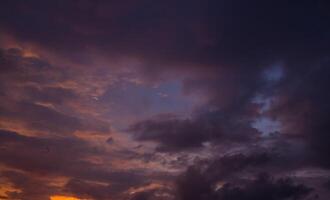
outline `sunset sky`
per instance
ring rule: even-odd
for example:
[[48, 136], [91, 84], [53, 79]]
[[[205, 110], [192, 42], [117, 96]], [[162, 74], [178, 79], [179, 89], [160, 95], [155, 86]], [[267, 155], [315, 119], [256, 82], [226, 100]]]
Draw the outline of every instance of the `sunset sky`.
[[114, 0], [0, 0], [0, 200], [330, 200], [330, 2], [326, 0]]

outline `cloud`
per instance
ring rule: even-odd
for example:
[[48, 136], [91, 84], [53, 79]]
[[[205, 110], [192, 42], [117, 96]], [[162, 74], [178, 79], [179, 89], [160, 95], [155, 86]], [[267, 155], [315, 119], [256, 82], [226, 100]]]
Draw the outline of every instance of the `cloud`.
[[[10, 33], [21, 40], [35, 43], [66, 56], [78, 63], [90, 63], [95, 53], [95, 48], [99, 53], [112, 57], [120, 57], [120, 55], [138, 57], [151, 63], [168, 63], [220, 64], [234, 66], [248, 65], [252, 67], [260, 64], [264, 61], [288, 56], [301, 55], [315, 55], [315, 51], [324, 53], [317, 48], [325, 46], [323, 39], [328, 29], [326, 21], [330, 16], [321, 8], [328, 5], [324, 1], [310, 2], [296, 2], [274, 1], [267, 3], [255, 0], [249, 2], [239, 1], [232, 2], [227, 0], [206, 2], [199, 0], [181, 2], [169, 1], [164, 3], [144, 1], [138, 3], [131, 1], [121, 4], [105, 1], [94, 2], [90, 1], [68, 3], [64, 1], [49, 3], [34, 1], [27, 5], [16, 1], [12, 2], [5, 2], [1, 11], [5, 17], [1, 19], [0, 24]], [[41, 30], [52, 30], [52, 32], [46, 32]], [[303, 50], [299, 47], [310, 47]], [[311, 15], [304, 15], [307, 11]], [[17, 15], [11, 15], [14, 11]], [[19, 18], [25, 20], [15, 20]], [[84, 15], [88, 12], [88, 16]]]
[[161, 187], [159, 188], [147, 189], [143, 191], [133, 193], [129, 199], [132, 200], [167, 200], [165, 199], [171, 200], [175, 200], [176, 198], [173, 193], [173, 191], [171, 188]]
[[[29, 128], [41, 131], [49, 132], [55, 134], [62, 134], [71, 133], [76, 130], [78, 130], [83, 126], [79, 119], [60, 113], [50, 108], [41, 105], [37, 105], [27, 102], [21, 102], [16, 104], [11, 107], [4, 104], [5, 107], [1, 107], [2, 116], [8, 119], [22, 121]], [[61, 126], [58, 125], [61, 124]]]
[[[71, 179], [65, 186], [66, 190], [78, 195], [83, 198], [87, 197], [88, 198], [92, 197], [93, 198], [102, 200], [111, 198], [114, 196], [112, 186], [104, 184], [90, 183], [80, 180], [75, 179]], [[119, 191], [114, 191], [117, 192]]]
[[51, 194], [55, 193], [59, 191], [59, 188], [52, 186], [37, 178], [32, 176], [30, 176], [24, 173], [15, 171], [2, 171], [0, 174], [1, 179], [5, 179], [6, 180], [14, 185], [16, 190], [14, 191], [7, 191], [4, 199], [24, 199], [28, 200], [39, 199], [48, 199], [50, 194]]
[[[118, 193], [122, 192], [135, 185], [143, 183], [142, 174], [134, 171], [113, 169], [111, 167], [91, 162], [89, 158], [96, 155], [104, 158], [107, 154], [99, 148], [88, 143], [80, 139], [74, 138], [43, 138], [23, 136], [13, 132], [1, 130], [0, 139], [1, 152], [0, 155], [1, 163], [9, 169], [22, 171], [29, 176], [26, 179], [27, 185], [16, 186], [24, 191], [33, 186], [29, 183], [36, 177], [43, 177], [51, 179], [58, 177], [66, 177], [72, 179], [62, 188], [57, 188], [57, 191], [64, 192], [66, 190], [79, 196], [90, 196], [97, 199], [106, 199], [110, 196], [120, 195]], [[48, 183], [46, 185], [53, 183], [48, 180], [39, 180], [40, 184]], [[45, 191], [40, 191], [40, 195], [50, 195], [50, 193]], [[14, 177], [21, 177], [20, 173]], [[87, 192], [85, 188], [90, 188]], [[32, 196], [28, 198], [34, 198]]]
[[148, 120], [142, 121], [132, 125], [129, 130], [137, 140], [144, 141], [154, 141], [160, 144], [158, 150], [165, 151], [182, 150], [202, 147], [204, 142], [226, 143], [227, 142], [247, 142], [257, 138], [258, 134], [258, 131], [251, 127], [248, 122], [240, 121], [236, 120], [234, 117], [228, 116], [220, 111], [216, 111], [212, 112], [208, 112], [196, 116], [196, 118], [188, 119], [181, 119], [175, 116], [161, 116]]
[[329, 109], [328, 102], [330, 97], [326, 91], [327, 85], [330, 83], [328, 77], [330, 72], [328, 68], [329, 62], [325, 60], [319, 63], [306, 63], [300, 66], [299, 71], [294, 68], [290, 70], [287, 77], [277, 89], [279, 91], [275, 95], [275, 100], [270, 113], [269, 111], [270, 116], [275, 117], [280, 120], [283, 125], [284, 132], [288, 135], [294, 137], [304, 138], [308, 146], [308, 150], [314, 155], [311, 161], [321, 166], [328, 168], [330, 163], [326, 152], [329, 152], [330, 137], [329, 136], [329, 127], [327, 122], [329, 114]]
[[[25, 128], [39, 132], [62, 135], [72, 133], [78, 130], [85, 131], [110, 132], [110, 125], [100, 119], [96, 119], [91, 117], [87, 120], [76, 110], [72, 106], [73, 102], [77, 104], [84, 102], [84, 97], [74, 88], [67, 88], [59, 86], [62, 82], [67, 81], [69, 72], [63, 72], [58, 68], [53, 66], [43, 59], [35, 57], [25, 57], [21, 49], [1, 49], [0, 53], [1, 57], [1, 70], [4, 70], [1, 76], [1, 82], [0, 86], [3, 90], [0, 94], [2, 98], [0, 108], [1, 112], [0, 116], [3, 120], [11, 123], [14, 121], [19, 124], [22, 124]], [[10, 128], [3, 124], [4, 128]]]
[[[281, 175], [301, 170], [320, 167], [326, 170], [330, 168], [329, 108], [329, 38], [330, 26], [329, 3], [323, 0], [307, 1], [291, 1], [229, 0], [207, 1], [198, 0], [182, 1], [171, 0], [164, 2], [143, 0], [138, 2], [127, 0], [121, 2], [84, 0], [72, 2], [61, 0], [54, 2], [34, 0], [28, 2], [3, 0], [0, 7], [0, 126], [0, 162], [12, 170], [4, 175], [23, 190], [22, 198], [44, 199], [46, 194], [58, 189], [46, 184], [38, 194], [26, 193], [38, 182], [34, 174], [57, 177], [64, 176], [70, 180], [62, 189], [91, 198], [106, 199], [146, 180], [154, 178], [154, 171], [132, 170], [136, 165], [121, 170], [113, 169], [110, 161], [114, 155], [116, 160], [130, 163], [131, 158], [150, 160], [160, 163], [168, 157], [183, 158], [177, 162], [178, 169], [192, 161], [192, 154], [204, 154], [205, 150], [214, 151], [208, 156], [216, 160], [203, 166], [210, 171], [204, 171], [202, 166], [189, 170], [181, 192], [188, 195], [190, 199], [256, 199], [260, 198], [277, 200], [299, 198], [308, 193], [307, 187], [293, 183]], [[279, 132], [267, 135], [262, 134], [253, 125], [254, 120], [264, 117], [278, 121], [280, 125]], [[162, 99], [151, 86], [167, 87], [168, 80], [178, 83], [164, 90], [168, 97]], [[137, 193], [135, 199], [153, 199], [159, 194], [155, 191]], [[261, 177], [250, 179], [252, 172], [261, 173], [261, 167], [277, 178]], [[127, 130], [131, 135], [110, 136], [110, 122], [114, 124], [116, 131]], [[156, 143], [156, 152], [141, 144], [146, 141]], [[228, 155], [217, 160], [213, 157], [238, 151], [246, 154]], [[263, 103], [253, 101], [259, 96], [268, 102], [265, 110]], [[255, 150], [265, 150], [266, 154], [250, 155]], [[123, 94], [122, 82], [128, 83], [129, 89]], [[19, 176], [26, 180], [27, 185], [19, 185]], [[198, 102], [187, 109], [180, 109], [192, 102]], [[118, 148], [130, 149], [132, 143], [138, 147], [127, 151]], [[257, 188], [261, 188], [268, 193], [256, 193]], [[280, 72], [272, 69], [273, 65], [279, 65]], [[104, 138], [93, 137], [98, 134], [104, 134]], [[105, 162], [95, 162], [95, 157]], [[170, 111], [173, 115], [163, 116]], [[149, 113], [157, 115], [150, 118]], [[221, 181], [229, 182], [223, 186]]]
[[232, 186], [229, 184], [223, 186], [217, 193], [215, 199], [224, 200], [242, 200], [255, 199], [253, 200], [264, 199], [280, 200], [289, 199], [302, 199], [312, 191], [309, 187], [301, 184], [296, 184], [289, 178], [283, 178], [275, 180], [271, 178], [268, 174], [262, 174], [257, 177], [252, 183], [248, 183], [244, 188], [241, 188], [236, 186]]
[[[279, 179], [272, 178], [268, 173], [261, 173], [255, 178], [244, 178], [244, 176], [233, 178], [232, 175], [236, 173], [241, 173], [241, 170], [248, 167], [255, 167], [259, 165], [264, 165], [266, 161], [264, 156], [258, 157], [247, 157], [240, 155], [227, 158], [220, 159], [216, 166], [216, 168], [208, 166], [205, 168], [201, 168], [197, 166], [192, 166], [184, 173], [180, 177], [177, 182], [177, 195], [180, 200], [206, 199], [223, 200], [239, 200], [262, 199], [282, 200], [283, 199], [301, 199], [310, 193], [312, 189], [302, 184], [295, 184], [291, 178], [277, 178]], [[230, 179], [226, 179], [226, 175], [232, 178]], [[229, 165], [225, 162], [229, 160]], [[235, 168], [231, 168], [232, 165]]]
[[[75, 166], [79, 166], [87, 165], [93, 167], [87, 163], [82, 161], [84, 158], [95, 151], [92, 146], [87, 143], [86, 142], [76, 138], [43, 138], [23, 136], [11, 131], [1, 130], [1, 142], [2, 146], [1, 157], [2, 163], [9, 166], [27, 171], [39, 173], [70, 175], [71, 173], [75, 173], [79, 174], [79, 172], [74, 170]], [[81, 171], [84, 175], [84, 171]]]
[[50, 87], [41, 88], [31, 87], [24, 87], [24, 88], [27, 98], [37, 102], [44, 103], [49, 103], [59, 105], [64, 104], [66, 100], [67, 101], [74, 100], [75, 98], [79, 98], [77, 94], [71, 89], [62, 88]]

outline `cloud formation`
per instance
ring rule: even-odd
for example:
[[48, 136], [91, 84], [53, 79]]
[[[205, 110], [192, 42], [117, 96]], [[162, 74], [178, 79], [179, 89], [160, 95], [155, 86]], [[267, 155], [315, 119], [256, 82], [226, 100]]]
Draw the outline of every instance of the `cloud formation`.
[[106, 1], [102, 0], [56, 1], [31, 0], [27, 3], [19, 0], [2, 0], [0, 6], [0, 199], [48, 199], [52, 196], [70, 196], [84, 199], [177, 200], [196, 199], [235, 200], [268, 199], [273, 200], [318, 198], [322, 200], [330, 199], [330, 192], [325, 188], [330, 177], [329, 94], [328, 90], [329, 80], [330, 26], [329, 3], [324, 0], [309, 0], [291, 1], [232, 0], [204, 1], [200, 0], [180, 1], [171, 0], [164, 2], [144, 0]]

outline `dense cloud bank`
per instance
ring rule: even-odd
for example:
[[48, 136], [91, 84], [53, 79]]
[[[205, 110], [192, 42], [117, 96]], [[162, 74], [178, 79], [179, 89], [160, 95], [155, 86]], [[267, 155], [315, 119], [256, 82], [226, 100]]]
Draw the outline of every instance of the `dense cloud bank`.
[[330, 11], [329, 2], [324, 0], [276, 1], [246, 0], [190, 1], [126, 1], [81, 0], [77, 1], [3, 0], [0, 5], [0, 186], [0, 199], [47, 199], [54, 195], [62, 195], [93, 199], [172, 200], [274, 200], [329, 199], [330, 159], [330, 98], [328, 90], [330, 83]]

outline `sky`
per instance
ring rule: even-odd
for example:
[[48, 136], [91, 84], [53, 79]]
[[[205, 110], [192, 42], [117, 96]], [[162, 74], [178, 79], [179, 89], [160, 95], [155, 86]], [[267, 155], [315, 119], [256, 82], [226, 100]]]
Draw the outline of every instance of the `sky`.
[[170, 0], [164, 1], [142, 0], [47, 0], [0, 0], [0, 200], [317, 200], [329, 200], [330, 196], [330, 4], [328, 0]]

